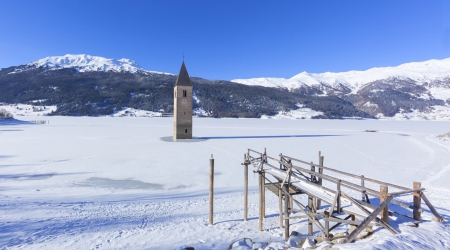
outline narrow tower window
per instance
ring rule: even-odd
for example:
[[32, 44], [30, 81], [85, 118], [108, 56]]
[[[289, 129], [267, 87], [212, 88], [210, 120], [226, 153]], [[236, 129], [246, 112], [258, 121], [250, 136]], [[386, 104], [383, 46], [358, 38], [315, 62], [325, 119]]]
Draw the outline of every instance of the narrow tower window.
[[187, 95], [186, 91], [187, 92], [188, 91], [184, 90], [183, 91], [183, 97], [186, 97]]
[[187, 131], [189, 130], [185, 129], [185, 133], [187, 133]]

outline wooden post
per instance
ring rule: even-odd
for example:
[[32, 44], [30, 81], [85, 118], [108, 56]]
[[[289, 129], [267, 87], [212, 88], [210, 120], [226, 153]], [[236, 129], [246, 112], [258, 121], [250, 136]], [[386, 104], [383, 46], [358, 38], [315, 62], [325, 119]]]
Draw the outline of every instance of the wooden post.
[[[319, 151], [319, 165], [323, 167], [324, 161], [324, 156], [321, 156], [321, 151]], [[317, 207], [316, 205], [317, 210], [321, 209], [321, 200], [319, 199], [317, 199]], [[322, 179], [320, 176], [318, 180], [318, 185], [322, 186]], [[322, 174], [323, 174], [323, 168], [319, 168], [319, 173]]]
[[[416, 220], [420, 221], [421, 219], [421, 213], [419, 210], [421, 207], [421, 196], [420, 192], [414, 192], [413, 195], [413, 207], [414, 205], [413, 214], [413, 218]], [[419, 182], [413, 182], [413, 189], [416, 189], [421, 188], [421, 183]]]
[[262, 172], [261, 175], [262, 187], [261, 192], [262, 190], [262, 217], [264, 218], [266, 217], [265, 200], [265, 172]]
[[281, 183], [280, 184], [280, 188], [278, 193], [279, 199], [279, 217], [280, 229], [284, 228], [283, 227], [283, 212], [282, 199], [283, 195]]
[[248, 168], [247, 157], [244, 153], [244, 221], [248, 221]]
[[[310, 209], [310, 211], [314, 213], [315, 212], [316, 204], [316, 200], [314, 196], [312, 196], [308, 198], [311, 199], [311, 204], [308, 203], [308, 205]], [[317, 181], [317, 179], [315, 175], [311, 174], [311, 182], [316, 183]], [[311, 161], [311, 171], [314, 172], [315, 172], [315, 166], [312, 165], [314, 163], [312, 162]], [[312, 226], [312, 221], [311, 224]]]
[[340, 214], [341, 214], [341, 180], [338, 180], [337, 185], [337, 202], [336, 200], [337, 206], [337, 213]]
[[[386, 201], [388, 194], [388, 186], [384, 185], [381, 185], [380, 188], [380, 205], [382, 202], [386, 202]], [[387, 224], [389, 225], [389, 220], [388, 207], [388, 203], [386, 203], [386, 205], [382, 210], [380, 214], [381, 220], [382, 220]]]
[[294, 211], [293, 199], [294, 198], [290, 197], [289, 198], [290, 203], [289, 201], [290, 206], [289, 208], [290, 214], [291, 215], [292, 215]]
[[[316, 176], [312, 174], [311, 175], [311, 182], [315, 182], [316, 178]], [[314, 163], [312, 161], [310, 166], [311, 168], [312, 173], [313, 172], [315, 172], [315, 166], [311, 165]]]
[[[350, 225], [349, 233], [350, 233], [357, 228], [356, 227], [355, 225], [354, 225]], [[354, 221], [355, 221], [355, 215], [353, 214], [351, 214], [351, 220]]]
[[[366, 201], [365, 196], [365, 192], [363, 189], [361, 192], [361, 200], [365, 202], [367, 202], [369, 201]], [[364, 189], [365, 185], [364, 180], [364, 175], [361, 175], [361, 185]]]
[[213, 195], [214, 177], [214, 159], [212, 154], [211, 153], [210, 166], [210, 177], [209, 196], [210, 201], [209, 208], [209, 224], [212, 225], [213, 225]]
[[[328, 238], [329, 238], [329, 221], [330, 220], [325, 220], [325, 237]], [[324, 211], [325, 217], [327, 219], [330, 217], [330, 213], [328, 211]]]
[[[312, 208], [314, 205], [313, 201], [313, 197], [312, 196], [308, 196], [308, 212], [313, 213], [313, 209]], [[309, 235], [313, 235], [313, 222], [311, 218], [309, 216], [308, 219], [308, 233]]]
[[259, 231], [263, 231], [263, 225], [262, 206], [262, 188], [263, 190], [262, 183], [262, 175], [260, 171], [259, 174], [259, 192]]
[[[284, 213], [285, 215], [285, 240], [287, 241], [289, 237], [289, 221], [288, 216], [289, 218], [289, 211], [288, 213], [289, 207], [289, 197], [288, 195], [284, 195], [285, 199]], [[285, 187], [286, 193], [289, 193], [289, 184], [285, 184]]]

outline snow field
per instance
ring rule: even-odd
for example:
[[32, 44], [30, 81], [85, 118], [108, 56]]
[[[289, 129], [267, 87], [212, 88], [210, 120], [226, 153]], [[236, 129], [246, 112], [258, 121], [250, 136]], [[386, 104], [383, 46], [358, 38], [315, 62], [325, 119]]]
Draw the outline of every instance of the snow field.
[[[450, 174], [450, 145], [448, 141], [437, 140], [436, 136], [450, 132], [450, 122], [440, 121], [338, 120], [221, 119], [194, 118], [194, 136], [199, 139], [194, 142], [171, 142], [160, 139], [172, 135], [172, 118], [91, 117], [44, 117], [51, 122], [44, 125], [0, 122], [0, 249], [55, 249], [173, 249], [184, 246], [192, 246], [196, 249], [227, 249], [232, 242], [245, 237], [250, 238], [255, 242], [284, 241], [283, 231], [278, 226], [278, 198], [266, 191], [267, 209], [263, 232], [257, 232], [257, 178], [250, 172], [249, 222], [243, 222], [243, 169], [241, 163], [248, 147], [262, 152], [266, 148], [269, 155], [276, 156], [280, 153], [316, 163], [319, 149], [325, 157], [325, 166], [409, 187], [413, 181], [421, 181], [427, 196], [446, 220], [450, 221], [450, 197], [450, 185], [447, 180]], [[339, 245], [340, 249], [391, 249], [402, 243], [405, 249], [446, 249], [450, 247], [450, 229], [447, 224], [432, 223], [430, 211], [424, 206], [423, 222], [417, 229], [393, 222], [402, 233], [394, 236], [384, 230], [378, 230], [375, 236], [352, 245]], [[208, 200], [209, 158], [212, 153], [215, 159], [215, 225], [208, 226]], [[301, 219], [290, 227], [302, 234], [307, 234], [307, 224]], [[23, 116], [23, 120], [39, 120], [35, 117]], [[370, 129], [379, 131], [374, 133], [363, 132]], [[301, 197], [301, 201], [306, 204], [306, 197]], [[405, 195], [401, 200], [410, 201]]]

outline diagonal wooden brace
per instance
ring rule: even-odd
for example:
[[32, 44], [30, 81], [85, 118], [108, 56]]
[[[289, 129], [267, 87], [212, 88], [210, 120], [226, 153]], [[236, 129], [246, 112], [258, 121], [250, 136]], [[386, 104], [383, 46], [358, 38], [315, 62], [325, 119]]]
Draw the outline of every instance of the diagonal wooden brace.
[[349, 243], [353, 241], [359, 233], [365, 229], [380, 213], [386, 206], [392, 198], [393, 197], [388, 196], [385, 201], [384, 201], [367, 217], [363, 220], [359, 226], [357, 226], [355, 230], [351, 232], [347, 238], [345, 239], [343, 243]]

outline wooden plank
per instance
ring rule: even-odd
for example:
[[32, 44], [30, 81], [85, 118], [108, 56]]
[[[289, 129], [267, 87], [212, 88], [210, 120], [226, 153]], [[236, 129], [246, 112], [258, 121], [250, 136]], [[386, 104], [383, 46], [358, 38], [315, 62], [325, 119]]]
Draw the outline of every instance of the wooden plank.
[[445, 222], [444, 220], [439, 214], [431, 203], [427, 198], [423, 192], [421, 193], [421, 197], [429, 208], [433, 214], [436, 218], [438, 222]]

